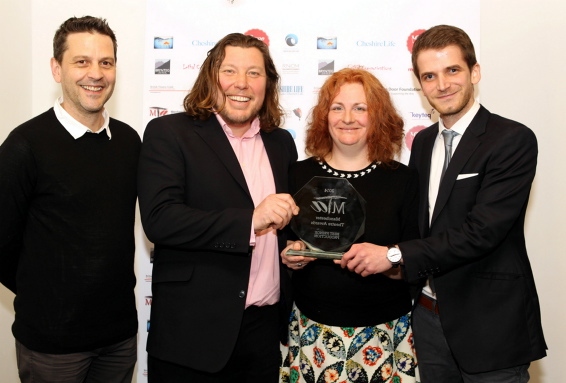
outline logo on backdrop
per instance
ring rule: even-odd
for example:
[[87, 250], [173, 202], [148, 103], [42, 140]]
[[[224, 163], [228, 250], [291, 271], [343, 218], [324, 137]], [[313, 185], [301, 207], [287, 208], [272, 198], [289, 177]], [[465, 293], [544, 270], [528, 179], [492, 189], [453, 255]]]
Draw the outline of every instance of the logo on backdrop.
[[269, 39], [266, 33], [263, 31], [259, 29], [251, 29], [244, 33], [246, 35], [252, 36], [262, 41], [268, 46], [269, 46]]
[[376, 48], [383, 47], [395, 47], [396, 45], [395, 41], [390, 40], [388, 41], [384, 40], [378, 41], [369, 41], [359, 40], [357, 41], [356, 42], [356, 46], [361, 47], [378, 47]]
[[334, 72], [334, 60], [330, 61], [326, 60], [319, 60], [318, 69], [318, 75], [332, 75]]
[[418, 36], [420, 36], [426, 30], [422, 29], [418, 29], [420, 30], [416, 30], [410, 34], [407, 40], [407, 47], [410, 53], [412, 53], [412, 51], [414, 43]]
[[411, 128], [411, 129], [406, 132], [405, 141], [406, 145], [409, 150], [411, 150], [412, 145], [415, 135], [420, 131], [426, 128], [424, 125], [418, 125]]
[[337, 49], [337, 37], [318, 37], [317, 40], [317, 49]]
[[168, 112], [167, 108], [157, 107], [150, 107], [150, 117], [158, 117], [166, 115]]
[[281, 85], [280, 88], [281, 95], [303, 95], [303, 86], [301, 85]]
[[156, 59], [155, 62], [155, 74], [164, 74], [169, 75], [171, 71], [170, 68], [170, 64], [171, 64], [170, 60], [164, 59]]
[[147, 306], [151, 306], [152, 304], [152, 296], [145, 296], [145, 305]]
[[368, 71], [391, 71], [393, 67], [387, 66], [373, 65], [353, 64], [352, 65], [348, 65], [348, 68], [357, 69], [364, 69]]
[[299, 74], [300, 70], [300, 64], [298, 63], [283, 63], [281, 67], [281, 73], [284, 74]]
[[297, 35], [293, 34], [289, 34], [285, 37], [285, 41], [288, 46], [292, 47], [297, 45], [299, 41]]
[[154, 49], [173, 49], [173, 37], [154, 37]]

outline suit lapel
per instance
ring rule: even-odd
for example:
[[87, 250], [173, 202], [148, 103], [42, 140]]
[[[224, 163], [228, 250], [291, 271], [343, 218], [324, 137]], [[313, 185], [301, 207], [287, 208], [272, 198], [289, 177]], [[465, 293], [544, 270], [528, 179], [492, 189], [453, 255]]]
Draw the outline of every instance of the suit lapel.
[[428, 236], [429, 226], [429, 189], [432, 152], [438, 129], [438, 122], [420, 133], [423, 137], [422, 150], [414, 160], [418, 163], [419, 174], [424, 175], [419, 177], [420, 181], [420, 204], [419, 225], [422, 236]]
[[215, 116], [211, 115], [206, 121], [199, 121], [195, 122], [195, 131], [212, 150], [218, 157], [239, 185], [251, 196], [243, 173], [233, 149], [226, 135]]
[[485, 128], [489, 117], [489, 112], [481, 106], [480, 109], [464, 133], [452, 157], [443, 179], [440, 185], [438, 194], [431, 222], [431, 227], [440, 212], [446, 204], [456, 181], [463, 168], [473, 154], [481, 143], [481, 135], [485, 132]]

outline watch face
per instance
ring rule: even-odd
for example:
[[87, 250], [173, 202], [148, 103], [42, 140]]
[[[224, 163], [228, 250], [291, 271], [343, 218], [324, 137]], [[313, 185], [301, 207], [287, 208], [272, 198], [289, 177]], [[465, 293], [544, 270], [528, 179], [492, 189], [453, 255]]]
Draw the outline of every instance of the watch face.
[[395, 264], [400, 262], [402, 257], [401, 251], [397, 248], [393, 247], [389, 249], [387, 253], [387, 257], [389, 260], [391, 262]]

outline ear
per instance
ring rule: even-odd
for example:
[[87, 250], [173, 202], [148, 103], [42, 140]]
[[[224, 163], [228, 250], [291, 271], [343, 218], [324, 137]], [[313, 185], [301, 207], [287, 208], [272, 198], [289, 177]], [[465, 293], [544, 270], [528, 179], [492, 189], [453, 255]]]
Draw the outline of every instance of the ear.
[[479, 82], [481, 78], [481, 74], [480, 67], [479, 63], [477, 63], [472, 67], [471, 76], [471, 81], [473, 85], [475, 85]]
[[60, 83], [61, 81], [61, 65], [57, 61], [55, 58], [51, 58], [50, 64], [51, 68], [52, 75], [54, 79], [57, 83]]

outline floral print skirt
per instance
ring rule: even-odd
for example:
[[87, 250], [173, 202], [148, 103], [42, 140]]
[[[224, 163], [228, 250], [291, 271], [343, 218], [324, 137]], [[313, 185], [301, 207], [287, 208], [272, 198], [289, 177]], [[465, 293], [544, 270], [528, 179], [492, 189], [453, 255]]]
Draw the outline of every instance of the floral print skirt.
[[386, 383], [419, 383], [419, 377], [413, 342], [413, 335], [411, 327], [411, 314], [409, 313], [393, 321], [370, 327], [346, 327], [328, 326], [314, 321], [302, 315], [294, 304], [291, 315], [289, 329], [289, 345], [281, 345], [282, 363], [280, 370], [280, 383]]

